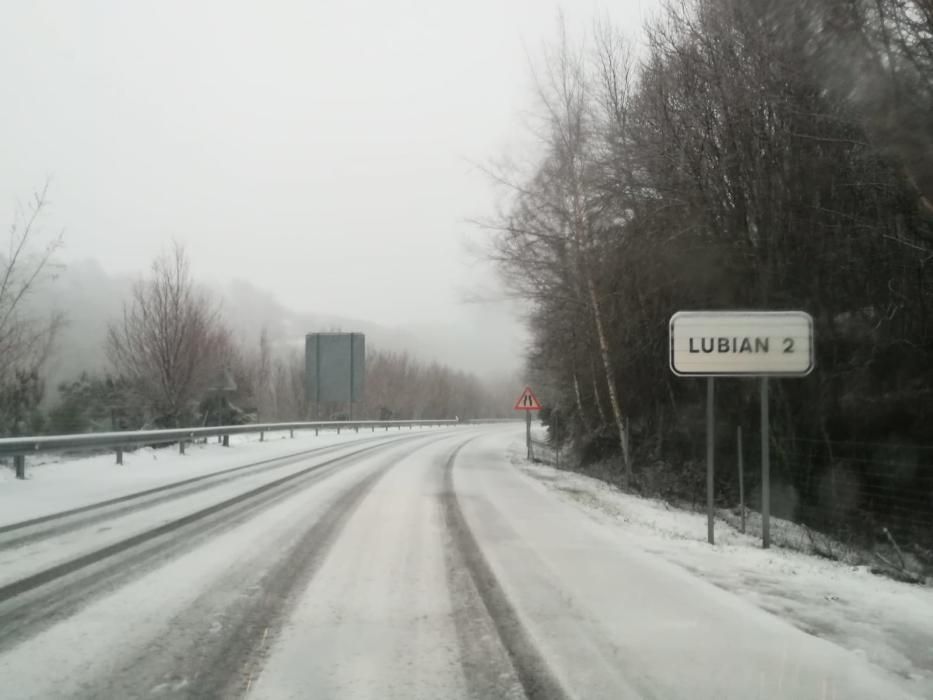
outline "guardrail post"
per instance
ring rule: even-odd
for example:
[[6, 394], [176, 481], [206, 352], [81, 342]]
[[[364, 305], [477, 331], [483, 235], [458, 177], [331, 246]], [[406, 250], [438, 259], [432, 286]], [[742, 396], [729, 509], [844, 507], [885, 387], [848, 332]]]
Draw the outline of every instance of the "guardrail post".
[[319, 429], [317, 428], [315, 428], [315, 436], [318, 436], [319, 434]]
[[179, 453], [183, 455], [185, 454], [185, 440], [181, 439], [183, 440], [179, 440]]
[[355, 431], [358, 435], [359, 431], [359, 426], [357, 426], [359, 425], [355, 426]]
[[340, 426], [337, 426], [336, 432], [338, 436], [339, 434], [340, 436]]
[[371, 427], [372, 429], [373, 434], [375, 431], [375, 425], [372, 425]]
[[290, 438], [294, 438], [294, 429], [290, 429]]
[[25, 479], [25, 455], [15, 455], [14, 458], [15, 475], [17, 479]]
[[222, 436], [222, 446], [227, 447], [229, 447], [229, 435], [226, 434]]
[[116, 453], [116, 465], [123, 465], [123, 447], [117, 447], [115, 451]]
[[260, 431], [260, 442], [263, 442], [264, 440], [264, 432], [262, 431]]
[[224, 436], [219, 435], [218, 438], [218, 444], [223, 444], [223, 438]]

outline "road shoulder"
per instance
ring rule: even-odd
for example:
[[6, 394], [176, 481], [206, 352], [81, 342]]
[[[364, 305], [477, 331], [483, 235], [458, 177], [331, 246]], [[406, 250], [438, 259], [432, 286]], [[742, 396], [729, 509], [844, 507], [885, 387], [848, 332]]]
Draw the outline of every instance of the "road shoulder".
[[660, 557], [769, 612], [809, 634], [831, 642], [863, 658], [892, 675], [903, 689], [919, 697], [933, 697], [933, 606], [933, 590], [878, 577], [867, 570], [781, 548], [762, 550], [754, 537], [743, 535], [725, 521], [716, 521], [717, 545], [707, 545], [705, 515], [677, 509], [663, 502], [631, 495], [595, 478], [539, 464], [529, 464], [524, 458], [523, 447], [518, 440], [508, 447], [508, 458], [512, 465], [597, 522], [615, 531], [625, 544]]

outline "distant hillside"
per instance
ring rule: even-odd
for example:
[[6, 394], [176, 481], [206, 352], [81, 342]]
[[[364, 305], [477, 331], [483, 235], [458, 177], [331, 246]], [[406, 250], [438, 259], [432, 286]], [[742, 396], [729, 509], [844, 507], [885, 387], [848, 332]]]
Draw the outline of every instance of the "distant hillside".
[[96, 261], [88, 260], [67, 266], [55, 279], [44, 283], [31, 300], [31, 305], [44, 311], [59, 311], [64, 314], [65, 324], [56, 340], [53, 354], [47, 366], [47, 399], [54, 395], [53, 389], [62, 381], [76, 376], [83, 371], [99, 371], [105, 368], [104, 341], [109, 321], [120, 317], [123, 301], [129, 294], [132, 282], [129, 278], [108, 276]]
[[[244, 344], [257, 343], [264, 326], [275, 345], [301, 348], [306, 332], [337, 330], [364, 332], [371, 346], [393, 351], [406, 351], [422, 360], [439, 362], [458, 369], [474, 372], [489, 382], [510, 381], [519, 362], [511, 348], [518, 346], [521, 332], [508, 322], [477, 308], [475, 324], [393, 327], [372, 322], [320, 313], [302, 313], [290, 309], [269, 293], [244, 280], [235, 280], [214, 291], [226, 320]], [[29, 302], [32, 307], [43, 312], [58, 310], [64, 314], [66, 323], [56, 343], [54, 353], [47, 367], [48, 397], [54, 397], [54, 387], [86, 370], [100, 371], [106, 368], [104, 344], [108, 322], [119, 317], [132, 286], [132, 277], [108, 275], [95, 260], [72, 263], [39, 289]]]
[[524, 331], [503, 317], [486, 313], [481, 307], [475, 310], [475, 322], [455, 324], [423, 324], [393, 327], [368, 321], [318, 313], [303, 313], [287, 308], [272, 295], [242, 280], [235, 280], [222, 291], [225, 316], [242, 338], [258, 338], [264, 324], [274, 342], [291, 344], [300, 347], [307, 332], [340, 330], [366, 333], [368, 343], [386, 350], [408, 352], [424, 360], [437, 362], [489, 378], [511, 373], [521, 362], [514, 348], [519, 347]]

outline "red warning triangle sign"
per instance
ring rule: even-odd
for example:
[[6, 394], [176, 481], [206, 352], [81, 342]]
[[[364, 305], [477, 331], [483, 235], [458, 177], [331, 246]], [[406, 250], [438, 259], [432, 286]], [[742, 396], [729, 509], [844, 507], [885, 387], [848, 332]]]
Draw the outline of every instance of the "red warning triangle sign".
[[518, 399], [514, 407], [515, 410], [519, 410], [532, 411], [541, 410], [542, 406], [532, 391], [530, 387], [526, 387]]

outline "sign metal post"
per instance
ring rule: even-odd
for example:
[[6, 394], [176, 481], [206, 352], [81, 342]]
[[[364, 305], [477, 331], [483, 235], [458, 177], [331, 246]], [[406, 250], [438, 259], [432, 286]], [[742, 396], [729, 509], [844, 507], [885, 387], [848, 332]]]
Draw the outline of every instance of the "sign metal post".
[[761, 378], [760, 398], [761, 402], [761, 462], [762, 496], [761, 512], [762, 522], [762, 545], [766, 550], [770, 545], [770, 475], [769, 424], [769, 391], [768, 376]]
[[744, 470], [743, 457], [742, 434], [742, 429], [739, 425], [737, 428], [737, 446], [738, 476], [741, 519], [741, 533], [745, 535], [746, 529], [746, 515], [744, 489]]
[[531, 412], [541, 410], [542, 406], [530, 388], [526, 386], [522, 393], [519, 397], [515, 404], [514, 410], [518, 410], [525, 411], [526, 421], [526, 440], [527, 458], [530, 462], [533, 458], [533, 454], [531, 436]]
[[[706, 425], [708, 542], [714, 544], [714, 462], [715, 440], [714, 405], [714, 377], [760, 377], [761, 422], [762, 524], [762, 546], [767, 549], [770, 545], [769, 377], [802, 377], [810, 373], [814, 366], [813, 317], [802, 311], [687, 311], [674, 314], [670, 320], [670, 368], [679, 377], [707, 377], [707, 416]], [[742, 457], [739, 453], [740, 502], [744, 530], [744, 489], [742, 469]], [[741, 453], [741, 429], [738, 430], [738, 448]]]
[[707, 443], [707, 510], [708, 540], [709, 544], [714, 544], [714, 469], [715, 447], [714, 400], [714, 377], [707, 377], [707, 423], [706, 427], [707, 433], [706, 437]]

